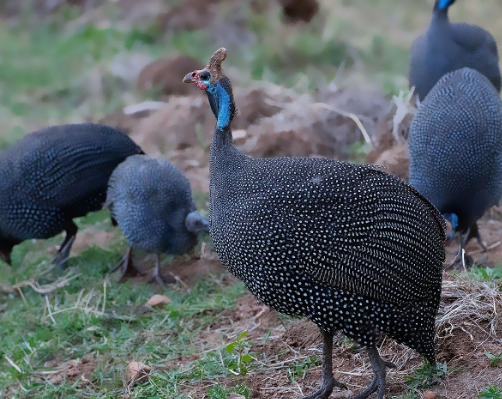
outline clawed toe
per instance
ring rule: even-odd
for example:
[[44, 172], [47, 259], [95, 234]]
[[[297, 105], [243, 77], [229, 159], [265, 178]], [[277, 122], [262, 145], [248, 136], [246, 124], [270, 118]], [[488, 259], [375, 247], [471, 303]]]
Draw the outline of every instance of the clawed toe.
[[155, 283], [162, 287], [162, 288], [167, 289], [166, 284], [171, 284], [175, 282], [176, 280], [173, 278], [167, 277], [163, 277], [159, 275], [155, 274], [153, 274], [151, 278], [151, 279], [147, 282], [151, 284]]
[[336, 387], [340, 389], [347, 390], [348, 389], [346, 385], [333, 379], [328, 382], [324, 384], [323, 385], [320, 389], [311, 395], [304, 397], [300, 399], [328, 399], [332, 392], [335, 387]]

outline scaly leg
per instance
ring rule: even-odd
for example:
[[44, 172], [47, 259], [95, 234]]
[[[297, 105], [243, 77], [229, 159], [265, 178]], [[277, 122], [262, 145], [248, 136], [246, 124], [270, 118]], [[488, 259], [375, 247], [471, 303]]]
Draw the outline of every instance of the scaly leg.
[[374, 376], [368, 388], [357, 396], [350, 398], [353, 399], [366, 399], [374, 392], [378, 389], [378, 399], [384, 399], [385, 395], [386, 385], [386, 368], [394, 368], [396, 367], [393, 363], [384, 361], [379, 355], [378, 350], [374, 346], [367, 349], [367, 352], [374, 372]]
[[76, 236], [78, 229], [77, 225], [71, 220], [67, 225], [65, 229], [66, 235], [64, 240], [56, 256], [52, 262], [52, 264], [57, 264], [62, 272], [66, 267], [66, 262], [70, 254], [71, 248]]
[[156, 256], [155, 263], [155, 267], [150, 280], [149, 279], [149, 283], [156, 283], [163, 288], [166, 289], [166, 283], [174, 283], [176, 280], [173, 278], [166, 278], [160, 275], [160, 254], [157, 253]]
[[332, 368], [333, 337], [334, 336], [323, 331], [322, 332], [324, 340], [323, 349], [323, 360], [322, 383], [321, 388], [313, 394], [300, 399], [328, 399], [332, 392], [335, 386], [341, 389], [348, 389], [344, 384], [339, 382], [334, 379]]
[[123, 282], [129, 277], [134, 277], [139, 275], [143, 275], [145, 274], [141, 271], [134, 265], [132, 257], [133, 257], [133, 251], [132, 247], [129, 247], [126, 253], [120, 262], [111, 272], [112, 273], [121, 268], [121, 274], [118, 282]]

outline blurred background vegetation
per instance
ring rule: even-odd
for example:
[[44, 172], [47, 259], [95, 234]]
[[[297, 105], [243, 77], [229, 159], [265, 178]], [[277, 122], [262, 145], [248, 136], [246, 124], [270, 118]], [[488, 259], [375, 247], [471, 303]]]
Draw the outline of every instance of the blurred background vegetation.
[[[387, 94], [394, 93], [407, 86], [408, 49], [416, 36], [428, 26], [434, 0], [321, 0], [317, 12], [310, 20], [309, 1], [305, 1], [305, 10], [289, 10], [277, 2], [262, 0], [186, 0], [0, 0], [0, 148], [30, 131], [49, 125], [72, 122], [96, 121], [124, 106], [140, 101], [155, 98], [155, 91], [137, 90], [137, 77], [144, 66], [155, 59], [183, 55], [205, 62], [214, 49], [224, 45], [230, 50], [228, 64], [234, 71], [234, 85], [246, 86], [251, 80], [264, 80], [295, 89], [299, 92], [312, 91], [334, 80], [337, 85], [359, 86], [373, 84]], [[467, 21], [485, 27], [502, 43], [502, 3], [497, 0], [459, 0], [450, 13], [452, 21]], [[173, 73], [165, 78], [177, 82], [182, 76]]]

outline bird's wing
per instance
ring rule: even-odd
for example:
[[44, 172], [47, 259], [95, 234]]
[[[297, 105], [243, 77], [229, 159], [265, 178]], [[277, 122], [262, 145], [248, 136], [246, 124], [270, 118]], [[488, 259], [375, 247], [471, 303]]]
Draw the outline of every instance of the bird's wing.
[[498, 59], [498, 52], [495, 40], [491, 34], [479, 26], [463, 23], [452, 24], [452, 38], [455, 43], [460, 46], [466, 51], [473, 54], [481, 50], [488, 49], [489, 52]]
[[[289, 267], [315, 284], [327, 285], [378, 300], [397, 302], [412, 302], [427, 300], [441, 282], [441, 267], [444, 260], [444, 222], [438, 211], [415, 190], [398, 179], [376, 169], [360, 167], [337, 187], [330, 178], [313, 182], [317, 187], [303, 185], [301, 190], [296, 191], [293, 206], [274, 207], [276, 215], [265, 215], [272, 221], [270, 235], [275, 234], [275, 240], [286, 244], [276, 248], [276, 252], [288, 251], [294, 260]], [[281, 195], [279, 191], [269, 193], [275, 197]], [[268, 249], [273, 240], [262, 245]], [[305, 208], [313, 211], [305, 213]], [[262, 204], [261, 209], [268, 209]]]
[[[51, 206], [66, 207], [82, 201], [91, 196], [106, 192], [108, 181], [115, 167], [131, 155], [140, 151], [129, 143], [118, 143], [114, 146], [91, 141], [75, 145], [69, 140], [58, 143], [57, 152], [53, 157], [50, 153], [45, 153], [40, 156], [40, 162], [34, 167], [23, 167], [26, 181], [30, 182], [27, 188], [29, 197], [36, 199], [38, 204], [50, 204]], [[33, 162], [27, 157], [25, 163]]]

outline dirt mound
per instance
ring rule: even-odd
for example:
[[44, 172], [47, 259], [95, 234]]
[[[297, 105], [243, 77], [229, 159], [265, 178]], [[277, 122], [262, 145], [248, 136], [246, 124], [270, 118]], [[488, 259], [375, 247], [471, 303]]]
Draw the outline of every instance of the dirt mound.
[[198, 94], [195, 86], [182, 83], [182, 77], [190, 71], [205, 67], [199, 61], [187, 56], [176, 56], [157, 60], [145, 66], [140, 73], [137, 80], [137, 89], [140, 91], [152, 91], [165, 96], [172, 95], [181, 95]]
[[317, 13], [319, 9], [319, 3], [315, 0], [278, 0], [281, 5], [283, 9], [284, 16], [287, 22], [293, 23], [298, 22], [309, 22]]
[[365, 163], [379, 165], [385, 167], [387, 172], [404, 179], [408, 180], [409, 159], [408, 146], [407, 141], [410, 125], [416, 109], [411, 102], [413, 98], [408, 94], [403, 94], [402, 92], [400, 96], [395, 96], [386, 115], [378, 124], [379, 138], [373, 150], [368, 153], [365, 159]]

